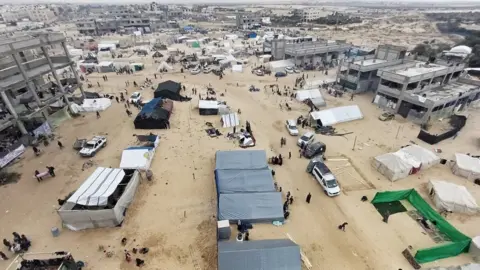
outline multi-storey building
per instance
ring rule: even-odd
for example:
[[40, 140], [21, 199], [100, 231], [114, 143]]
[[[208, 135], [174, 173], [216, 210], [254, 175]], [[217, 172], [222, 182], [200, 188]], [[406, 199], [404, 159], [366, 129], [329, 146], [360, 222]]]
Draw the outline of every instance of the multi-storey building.
[[250, 29], [257, 25], [260, 25], [262, 22], [262, 18], [259, 16], [253, 13], [243, 13], [237, 12], [236, 15], [236, 27], [240, 29]]
[[57, 15], [55, 11], [51, 9], [46, 7], [41, 6], [39, 7], [34, 7], [27, 10], [28, 16], [29, 17], [31, 21], [43, 22], [46, 23], [51, 23], [57, 20]]
[[306, 8], [302, 9], [298, 9], [294, 10], [294, 15], [300, 17], [302, 22], [307, 22], [315, 20], [319, 18], [328, 16], [330, 14], [327, 12], [319, 9], [311, 8]]
[[[28, 134], [28, 124], [34, 119], [42, 118], [46, 122], [49, 118], [50, 105], [68, 105], [70, 102], [66, 95], [74, 92], [78, 87], [84, 96], [83, 89], [74, 64], [68, 52], [63, 34], [56, 33], [48, 34], [41, 34], [31, 33], [26, 36], [12, 37], [0, 42], [0, 92], [2, 107], [2, 117], [0, 121], [0, 131], [13, 125], [17, 125], [22, 134]], [[56, 71], [69, 66], [75, 77], [67, 81], [60, 79]], [[64, 54], [51, 54], [51, 49], [63, 49]]]

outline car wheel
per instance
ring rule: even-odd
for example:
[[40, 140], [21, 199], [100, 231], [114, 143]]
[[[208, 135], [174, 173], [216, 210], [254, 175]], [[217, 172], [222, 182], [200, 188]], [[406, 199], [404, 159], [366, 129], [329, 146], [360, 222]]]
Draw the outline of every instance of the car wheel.
[[105, 142], [102, 146], [103, 149], [107, 144], [107, 142]]
[[92, 152], [91, 157], [94, 157], [96, 154], [96, 152]]
[[328, 196], [328, 194], [326, 190], [324, 190], [324, 194]]

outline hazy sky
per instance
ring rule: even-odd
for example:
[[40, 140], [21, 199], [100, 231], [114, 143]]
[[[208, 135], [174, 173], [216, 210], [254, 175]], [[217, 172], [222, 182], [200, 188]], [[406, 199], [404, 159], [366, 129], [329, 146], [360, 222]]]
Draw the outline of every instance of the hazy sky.
[[[263, 4], [280, 4], [301, 5], [302, 3], [308, 1], [296, 0], [264, 0], [259, 2], [258, 0], [164, 0], [160, 1], [158, 0], [154, 2], [165, 4], [194, 4], [215, 3], [222, 4], [220, 3], [231, 4], [250, 4], [255, 3], [260, 5]], [[148, 3], [153, 1], [151, 0], [49, 0], [16, 0], [14, 3], [10, 0], [0, 0], [0, 4], [9, 4], [16, 3], [14, 4], [35, 3], [87, 3], [91, 4], [95, 3], [104, 4], [109, 4]], [[390, 1], [380, 0], [353, 0], [353, 2], [385, 2], [396, 3], [400, 2], [407, 3], [415, 3], [419, 5], [426, 3], [430, 4], [433, 3], [438, 3], [444, 5], [449, 3], [453, 5], [466, 4], [480, 4], [480, 0], [471, 0], [467, 1], [463, 0], [420, 0], [422, 1], [414, 0], [394, 0]], [[318, 3], [320, 6], [322, 2], [334, 2], [334, 0], [327, 1], [325, 0], [314, 1], [310, 0], [309, 3]], [[337, 2], [341, 2], [346, 3], [346, 0], [341, 0]]]

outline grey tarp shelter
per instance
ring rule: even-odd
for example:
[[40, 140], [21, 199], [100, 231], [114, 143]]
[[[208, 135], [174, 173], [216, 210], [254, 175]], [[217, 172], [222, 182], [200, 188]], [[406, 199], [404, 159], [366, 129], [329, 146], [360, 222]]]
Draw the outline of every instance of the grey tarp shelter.
[[299, 246], [290, 240], [286, 239], [278, 239], [274, 240], [262, 240], [238, 242], [218, 242], [218, 270], [301, 270], [301, 258]]
[[245, 222], [263, 222], [284, 221], [282, 196], [280, 192], [260, 192], [258, 193], [243, 193], [221, 194], [219, 195], [218, 204], [218, 220], [228, 220], [232, 223], [237, 223], [238, 220]]
[[274, 192], [275, 190], [273, 177], [270, 169], [250, 170], [215, 170], [215, 180], [216, 184], [217, 194], [232, 193], [239, 193], [262, 192]]
[[232, 151], [216, 151], [216, 171], [221, 169], [225, 170], [234, 169], [263, 169], [268, 168], [266, 152], [263, 150], [236, 150]]
[[98, 167], [83, 183], [66, 201], [58, 211], [58, 213], [64, 225], [68, 228], [76, 231], [90, 228], [113, 227], [120, 225], [124, 219], [125, 211], [133, 200], [135, 194], [140, 182], [140, 174], [135, 170], [125, 170], [117, 168], [110, 168]]

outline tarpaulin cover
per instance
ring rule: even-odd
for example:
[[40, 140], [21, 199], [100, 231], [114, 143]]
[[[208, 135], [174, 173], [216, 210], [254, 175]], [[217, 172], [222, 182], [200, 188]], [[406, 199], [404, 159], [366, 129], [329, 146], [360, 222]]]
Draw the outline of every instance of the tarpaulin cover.
[[230, 193], [238, 193], [261, 192], [273, 192], [275, 191], [273, 178], [270, 169], [252, 170], [247, 170], [239, 169], [237, 170], [216, 170], [215, 173], [216, 189], [217, 187], [217, 194]]
[[218, 242], [218, 270], [301, 270], [301, 258], [299, 246], [290, 240], [284, 239], [278, 239], [274, 240], [262, 240], [238, 242]]
[[231, 151], [216, 151], [216, 170], [241, 169], [264, 169], [268, 168], [266, 152], [263, 150], [235, 150]]
[[464, 154], [457, 153], [455, 154], [456, 162], [455, 164], [452, 168], [452, 170], [453, 174], [464, 177], [470, 180], [480, 179], [480, 159], [469, 156]]
[[363, 119], [363, 115], [358, 105], [351, 105], [349, 106], [345, 106], [332, 108], [319, 111], [315, 111], [310, 113], [312, 119], [321, 121], [322, 126], [329, 126], [334, 125], [340, 123]]
[[465, 186], [457, 185], [446, 181], [430, 180], [428, 187], [429, 194], [438, 210], [444, 210], [468, 214], [475, 214], [479, 213], [479, 208], [475, 199], [470, 193]]
[[228, 220], [232, 223], [237, 223], [238, 220], [245, 222], [263, 222], [284, 221], [282, 195], [280, 192], [268, 192], [266, 193], [244, 193], [222, 194], [219, 195], [218, 204], [218, 220]]
[[229, 113], [231, 114], [226, 114], [221, 116], [222, 127], [226, 128], [240, 125], [240, 122], [239, 117], [237, 113]]
[[440, 163], [440, 158], [433, 152], [422, 147], [418, 145], [410, 145], [399, 150], [398, 152], [404, 152], [409, 154], [414, 157], [421, 162], [421, 165], [422, 169], [426, 169], [431, 167]]
[[119, 167], [123, 169], [131, 169], [148, 170], [154, 157], [155, 153], [155, 147], [129, 147], [122, 152], [121, 162]]
[[398, 201], [399, 200], [408, 200], [421, 214], [424, 217], [428, 220], [436, 222], [436, 227], [452, 241], [452, 243], [425, 249], [418, 250], [415, 256], [416, 261], [420, 263], [425, 263], [444, 258], [453, 257], [465, 252], [468, 252], [471, 240], [468, 236], [464, 235], [449, 223], [424, 200], [415, 189], [408, 189], [410, 190], [391, 191], [381, 192], [377, 193], [372, 201], [372, 204], [377, 203]]

